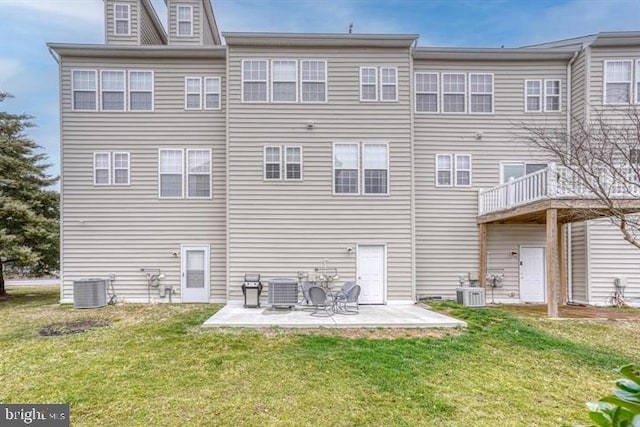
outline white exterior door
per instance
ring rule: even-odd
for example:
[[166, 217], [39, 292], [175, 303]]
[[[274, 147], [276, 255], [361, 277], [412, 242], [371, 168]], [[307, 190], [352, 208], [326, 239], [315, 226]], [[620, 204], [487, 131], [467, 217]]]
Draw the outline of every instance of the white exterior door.
[[523, 302], [530, 302], [541, 303], [546, 301], [546, 286], [545, 255], [545, 251], [544, 247], [534, 247], [520, 246], [520, 300]]
[[208, 245], [182, 245], [181, 250], [181, 302], [202, 303], [209, 302], [209, 277], [210, 251]]
[[357, 249], [357, 282], [361, 289], [359, 302], [365, 304], [385, 304], [386, 274], [386, 247], [383, 245], [359, 245]]

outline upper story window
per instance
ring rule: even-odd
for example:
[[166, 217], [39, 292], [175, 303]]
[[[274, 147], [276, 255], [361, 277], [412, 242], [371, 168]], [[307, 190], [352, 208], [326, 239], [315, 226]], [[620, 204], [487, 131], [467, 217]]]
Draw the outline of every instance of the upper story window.
[[360, 101], [377, 101], [377, 68], [373, 67], [360, 67]]
[[177, 11], [176, 13], [177, 17], [177, 36], [186, 36], [188, 37], [193, 36], [193, 7], [184, 5], [176, 5]]
[[493, 74], [489, 74], [469, 73], [469, 113], [493, 113], [494, 105], [494, 79]]
[[436, 187], [449, 187], [453, 186], [460, 187], [471, 187], [472, 162], [470, 154], [436, 154]]
[[293, 60], [273, 60], [271, 69], [272, 75], [271, 81], [272, 85], [271, 90], [272, 102], [297, 102], [297, 61]]
[[183, 149], [159, 149], [159, 198], [175, 199], [184, 197], [185, 169], [186, 171], [186, 194], [187, 198], [199, 199], [211, 197], [211, 149], [186, 149], [186, 170], [185, 167], [185, 158]]
[[416, 112], [429, 112], [434, 113], [438, 112], [438, 73], [429, 73], [417, 72], [415, 75], [415, 89], [416, 93], [415, 104], [416, 102], [415, 108]]
[[111, 157], [109, 152], [95, 152], [94, 155], [94, 185], [109, 185], [111, 180]]
[[104, 111], [125, 111], [125, 71], [107, 71], [103, 70], [101, 73], [101, 109]]
[[264, 146], [264, 180], [281, 180], [281, 150], [280, 146]]
[[153, 111], [153, 71], [129, 71], [129, 109], [132, 111]]
[[277, 180], [302, 181], [303, 158], [301, 146], [264, 146], [264, 180]]
[[393, 67], [360, 67], [360, 101], [375, 101], [392, 102], [398, 100], [398, 85], [397, 68]]
[[467, 154], [457, 154], [454, 156], [455, 170], [455, 186], [460, 187], [466, 187], [471, 186], [471, 155]]
[[544, 83], [545, 90], [544, 95], [544, 104], [545, 112], [559, 112], [561, 108], [560, 107], [560, 86], [561, 84], [560, 80], [545, 80]]
[[436, 186], [452, 186], [452, 176], [453, 172], [452, 159], [452, 154], [436, 154]]
[[115, 3], [114, 6], [115, 26], [114, 29], [115, 35], [130, 35], [130, 4], [125, 4]]
[[161, 149], [159, 152], [159, 194], [160, 198], [183, 198], [183, 172], [184, 154], [182, 149]]
[[604, 104], [628, 104], [631, 100], [631, 88], [632, 64], [632, 60], [615, 60], [611, 61], [604, 61]]
[[301, 101], [310, 103], [315, 102], [327, 102], [327, 62], [323, 60], [301, 60]]
[[205, 93], [205, 102], [204, 109], [221, 109], [221, 81], [219, 77], [205, 77], [204, 81]]
[[94, 155], [94, 185], [129, 185], [130, 181], [130, 156], [128, 152], [96, 152]]
[[511, 179], [519, 178], [525, 175], [527, 175], [546, 168], [547, 164], [543, 162], [530, 161], [510, 161], [501, 163], [500, 178], [501, 176], [500, 183], [507, 183]]
[[398, 101], [397, 80], [397, 68], [380, 67], [380, 82], [381, 86], [380, 95], [380, 101]]
[[242, 96], [243, 102], [267, 102], [267, 60], [242, 60]]
[[358, 179], [359, 161], [359, 143], [335, 143], [333, 147], [334, 191], [335, 194], [359, 194], [359, 183]]
[[199, 77], [185, 77], [185, 110], [197, 110], [201, 109], [201, 100], [202, 102], [201, 89], [202, 79]]
[[388, 194], [388, 144], [384, 143], [363, 143], [362, 147], [363, 151], [363, 194]]
[[211, 198], [211, 149], [186, 149], [187, 159], [187, 198]]
[[284, 174], [286, 180], [302, 180], [302, 147], [298, 146], [286, 146], [285, 149], [285, 176]]
[[525, 112], [542, 112], [542, 80], [525, 80]]
[[465, 113], [465, 108], [466, 84], [465, 82], [466, 78], [464, 73], [442, 73], [442, 111], [445, 113]]
[[97, 110], [97, 70], [72, 70], [72, 94], [73, 92], [72, 107], [75, 110]]
[[113, 152], [113, 185], [128, 185], [130, 180], [130, 175], [129, 152]]

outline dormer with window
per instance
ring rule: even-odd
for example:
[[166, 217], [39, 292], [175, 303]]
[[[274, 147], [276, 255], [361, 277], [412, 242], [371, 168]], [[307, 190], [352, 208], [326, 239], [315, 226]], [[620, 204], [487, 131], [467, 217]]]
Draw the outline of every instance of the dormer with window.
[[168, 17], [168, 22], [169, 44], [176, 45], [220, 45], [221, 42], [210, 0], [164, 0], [167, 5]]
[[105, 0], [105, 39], [107, 44], [114, 45], [158, 45], [167, 43], [167, 38], [163, 27], [151, 3], [151, 0]]

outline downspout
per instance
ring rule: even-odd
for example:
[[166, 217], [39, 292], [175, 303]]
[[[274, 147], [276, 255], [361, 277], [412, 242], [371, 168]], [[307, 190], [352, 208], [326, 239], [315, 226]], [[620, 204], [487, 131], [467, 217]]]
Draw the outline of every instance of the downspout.
[[411, 261], [410, 265], [411, 271], [411, 296], [414, 303], [418, 302], [416, 279], [416, 232], [415, 209], [415, 177], [414, 132], [414, 94], [413, 90], [414, 78], [414, 72], [413, 55], [417, 42], [417, 38], [409, 49], [409, 83], [410, 93], [409, 97], [410, 119], [410, 151], [411, 155], [410, 172], [410, 251]]
[[225, 259], [225, 274], [226, 280], [225, 299], [227, 304], [230, 299], [230, 291], [231, 287], [230, 276], [230, 216], [229, 212], [230, 208], [230, 173], [229, 169], [230, 165], [230, 143], [229, 139], [230, 131], [230, 86], [229, 82], [230, 68], [230, 53], [229, 46], [226, 44], [225, 65], [225, 80], [224, 84], [225, 108], [225, 182]]
[[[572, 224], [568, 223], [565, 229], [565, 239], [566, 243], [565, 247], [567, 264], [566, 273], [567, 289], [566, 302], [572, 302], [572, 294], [573, 296], [572, 287], [573, 287], [572, 280], [572, 243], [571, 239], [572, 233]], [[567, 102], [566, 100], [567, 106], [566, 122], [567, 130], [567, 143], [568, 145], [571, 137], [572, 97], [572, 92], [571, 88], [572, 82], [572, 66], [581, 51], [576, 51], [570, 60], [567, 65]]]

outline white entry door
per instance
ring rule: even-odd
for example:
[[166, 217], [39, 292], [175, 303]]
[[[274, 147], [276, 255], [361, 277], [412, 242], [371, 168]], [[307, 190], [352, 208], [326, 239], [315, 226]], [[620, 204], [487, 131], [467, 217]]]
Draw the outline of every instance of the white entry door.
[[361, 287], [359, 302], [365, 304], [385, 304], [386, 272], [386, 249], [384, 245], [358, 245], [357, 250], [357, 282]]
[[534, 247], [520, 246], [520, 300], [523, 302], [528, 302], [541, 303], [546, 301], [546, 288], [545, 251], [544, 247]]
[[209, 245], [181, 245], [181, 301], [195, 303], [209, 302], [209, 267], [210, 261], [209, 252]]

